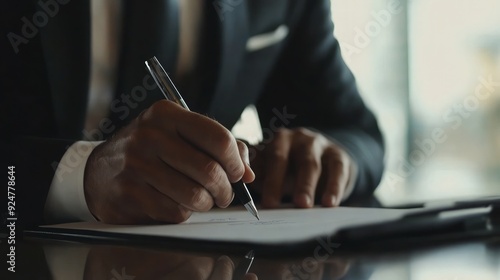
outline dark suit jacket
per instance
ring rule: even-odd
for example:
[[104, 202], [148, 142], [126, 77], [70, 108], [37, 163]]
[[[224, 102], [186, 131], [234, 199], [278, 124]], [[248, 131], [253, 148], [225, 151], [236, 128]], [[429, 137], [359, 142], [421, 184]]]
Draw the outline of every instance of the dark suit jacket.
[[[203, 46], [201, 50], [201, 59], [192, 83], [186, 83], [181, 89], [187, 102], [193, 110], [209, 115], [230, 129], [248, 104], [256, 104], [263, 128], [270, 128], [272, 118], [286, 107], [286, 111], [297, 116], [285, 127], [308, 127], [316, 129], [340, 142], [348, 150], [360, 168], [353, 199], [371, 195], [381, 177], [383, 166], [383, 142], [375, 118], [360, 99], [353, 76], [342, 60], [338, 43], [334, 37], [330, 11], [330, 0], [261, 0], [229, 1], [207, 1]], [[19, 46], [19, 53], [15, 54], [5, 35], [11, 31], [21, 35], [24, 15], [29, 19], [42, 8], [34, 1], [10, 1], [4, 19], [6, 23], [2, 38], [2, 55], [7, 62], [2, 73], [2, 89], [6, 98], [7, 124], [10, 164], [16, 165], [18, 214], [23, 224], [32, 225], [43, 223], [43, 206], [57, 163], [69, 145], [81, 138], [87, 101], [89, 73], [89, 1], [73, 1], [61, 6], [57, 14], [49, 18], [46, 26], [40, 27], [37, 34]], [[174, 69], [178, 40], [176, 11], [169, 0], [156, 0], [154, 9], [137, 5], [124, 11], [124, 27], [117, 92], [109, 117], [118, 130], [154, 102], [163, 98], [157, 89], [147, 92], [147, 97], [135, 106], [125, 106], [124, 96], [130, 96], [146, 75], [143, 62], [155, 54], [168, 70]], [[286, 25], [290, 31], [285, 39], [273, 45], [254, 52], [247, 52], [245, 47], [249, 37], [275, 30], [279, 25]], [[143, 1], [124, 1], [129, 5]]]

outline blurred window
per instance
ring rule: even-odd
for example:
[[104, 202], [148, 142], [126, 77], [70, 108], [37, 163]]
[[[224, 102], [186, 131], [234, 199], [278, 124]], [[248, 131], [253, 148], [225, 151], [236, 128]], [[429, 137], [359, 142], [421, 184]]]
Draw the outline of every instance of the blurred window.
[[332, 0], [332, 14], [335, 25], [335, 34], [339, 41], [344, 58], [356, 76], [359, 88], [367, 104], [376, 114], [386, 139], [387, 155], [386, 162], [387, 168], [382, 182], [376, 194], [386, 205], [442, 199], [471, 197], [500, 194], [500, 0]]

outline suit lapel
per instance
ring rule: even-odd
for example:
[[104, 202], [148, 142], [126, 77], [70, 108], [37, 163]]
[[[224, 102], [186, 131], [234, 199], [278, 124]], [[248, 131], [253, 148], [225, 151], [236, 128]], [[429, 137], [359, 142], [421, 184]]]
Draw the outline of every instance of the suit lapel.
[[209, 115], [224, 125], [230, 124], [232, 115], [235, 113], [231, 111], [231, 104], [229, 104], [231, 96], [235, 94], [234, 89], [240, 66], [245, 54], [245, 48], [248, 35], [248, 26], [247, 1], [239, 1], [242, 3], [230, 8], [233, 10], [219, 11], [219, 15], [220, 37], [219, 35], [221, 48], [219, 65], [213, 98], [208, 111]]
[[61, 7], [59, 13], [51, 19], [46, 26], [40, 29], [40, 35], [44, 53], [50, 88], [52, 96], [55, 118], [61, 135], [61, 137], [74, 138], [80, 138], [84, 121], [87, 101], [89, 75], [90, 43], [90, 6], [89, 1], [73, 1]]

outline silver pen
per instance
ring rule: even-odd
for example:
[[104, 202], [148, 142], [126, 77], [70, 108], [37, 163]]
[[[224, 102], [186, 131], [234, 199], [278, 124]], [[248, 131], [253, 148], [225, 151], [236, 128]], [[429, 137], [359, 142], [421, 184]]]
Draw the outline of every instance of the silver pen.
[[[164, 95], [166, 99], [176, 103], [189, 111], [189, 108], [182, 97], [170, 78], [167, 73], [159, 62], [155, 56], [145, 61], [146, 66], [148, 70]], [[246, 185], [240, 180], [239, 182], [232, 184], [233, 191], [238, 198], [243, 204], [248, 211], [255, 217], [260, 220], [257, 209], [250, 194]]]

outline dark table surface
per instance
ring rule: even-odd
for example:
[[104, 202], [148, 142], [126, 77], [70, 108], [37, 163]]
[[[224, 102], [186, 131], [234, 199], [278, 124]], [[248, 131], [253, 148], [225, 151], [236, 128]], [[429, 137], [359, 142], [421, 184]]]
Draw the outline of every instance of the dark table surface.
[[[500, 236], [472, 241], [465, 241], [428, 246], [424, 245], [404, 249], [380, 247], [376, 250], [364, 250], [351, 251], [338, 248], [323, 248], [316, 250], [312, 248], [310, 254], [279, 256], [261, 256], [257, 253], [249, 271], [261, 279], [382, 279], [464, 280], [468, 279], [493, 280], [500, 280]], [[176, 249], [145, 247], [130, 245], [87, 244], [31, 238], [25, 238], [18, 242], [16, 250], [16, 273], [7, 272], [5, 262], [1, 279], [96, 279], [119, 280], [160, 279], [233, 279], [232, 272], [243, 260], [243, 254], [228, 253], [196, 248]], [[2, 252], [6, 252], [8, 244], [2, 243]], [[213, 271], [217, 271], [217, 277], [212, 276]]]

